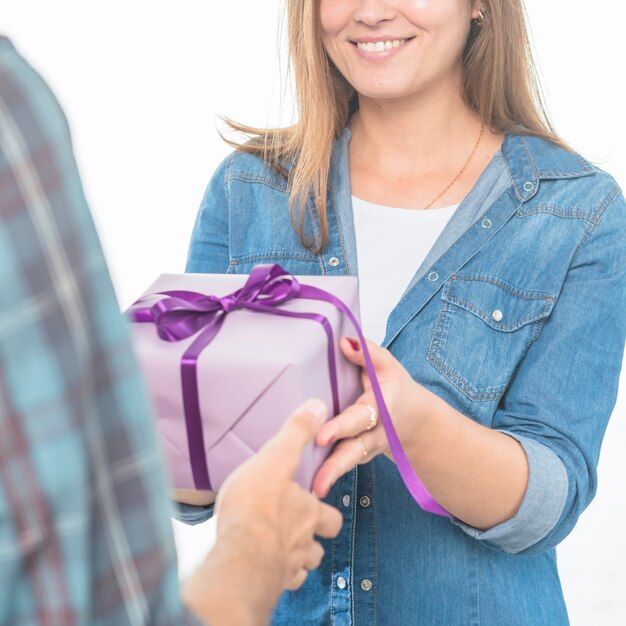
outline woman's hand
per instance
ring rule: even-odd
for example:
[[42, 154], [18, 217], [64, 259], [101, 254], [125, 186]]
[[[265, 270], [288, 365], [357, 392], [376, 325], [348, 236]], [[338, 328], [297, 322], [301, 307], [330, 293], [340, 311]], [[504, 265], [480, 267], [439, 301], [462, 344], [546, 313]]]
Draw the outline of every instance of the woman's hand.
[[[350, 406], [323, 426], [316, 438], [316, 443], [323, 446], [339, 442], [316, 474], [313, 485], [313, 492], [321, 498], [326, 496], [337, 480], [356, 465], [368, 463], [377, 455], [383, 453], [393, 460], [381, 418], [373, 429], [367, 431], [372, 413], [369, 407], [373, 407], [378, 415], [377, 405], [365, 365], [364, 353], [356, 339], [341, 338], [340, 347], [345, 356], [353, 363], [362, 367], [362, 378], [364, 393]], [[386, 405], [401, 442], [416, 420], [416, 409], [419, 405], [418, 396], [419, 385], [414, 381], [406, 370], [389, 351], [367, 340], [367, 344]]]

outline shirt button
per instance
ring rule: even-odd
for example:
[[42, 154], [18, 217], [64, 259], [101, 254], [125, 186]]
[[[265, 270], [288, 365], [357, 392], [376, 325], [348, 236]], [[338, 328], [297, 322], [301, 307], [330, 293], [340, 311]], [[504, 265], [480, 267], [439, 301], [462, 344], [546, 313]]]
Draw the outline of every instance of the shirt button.
[[532, 182], [528, 181], [524, 183], [523, 188], [525, 191], [529, 192], [533, 190], [534, 189], [534, 185]]
[[492, 224], [492, 222], [488, 219], [484, 219], [482, 222], [483, 229], [484, 228], [490, 228]]
[[361, 583], [361, 589], [366, 592], [371, 590], [373, 586], [373, 583], [368, 579], [364, 579]]
[[339, 265], [340, 261], [337, 257], [333, 257], [329, 259], [328, 263], [331, 267], [335, 267]]
[[438, 273], [434, 272], [432, 272], [428, 275], [428, 279], [431, 281], [437, 281], [439, 277]]
[[344, 507], [348, 507], [350, 505], [351, 499], [349, 495], [344, 495], [342, 501]]
[[360, 498], [360, 504], [363, 508], [367, 508], [369, 506], [371, 502], [369, 497], [368, 496], [364, 496]]
[[497, 309], [492, 312], [492, 317], [495, 321], [500, 322], [503, 318], [503, 314], [501, 310]]
[[342, 590], [346, 588], [347, 586], [347, 582], [345, 578], [341, 576], [337, 579], [337, 587]]

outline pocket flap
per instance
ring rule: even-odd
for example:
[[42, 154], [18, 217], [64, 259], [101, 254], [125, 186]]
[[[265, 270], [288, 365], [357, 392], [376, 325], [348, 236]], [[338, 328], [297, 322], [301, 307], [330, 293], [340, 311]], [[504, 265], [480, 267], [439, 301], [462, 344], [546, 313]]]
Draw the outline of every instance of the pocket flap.
[[506, 332], [512, 332], [524, 325], [536, 321], [549, 315], [556, 301], [556, 297], [546, 292], [522, 290], [499, 278], [493, 276], [483, 275], [464, 276], [456, 274], [449, 279], [442, 290], [441, 299], [464, 309], [474, 314], [494, 329]]

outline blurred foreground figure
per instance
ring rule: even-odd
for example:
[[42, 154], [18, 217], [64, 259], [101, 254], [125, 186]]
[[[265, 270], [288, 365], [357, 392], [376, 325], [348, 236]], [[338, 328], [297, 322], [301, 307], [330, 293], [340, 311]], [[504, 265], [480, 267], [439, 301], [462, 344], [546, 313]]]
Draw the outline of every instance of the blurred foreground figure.
[[232, 475], [220, 494], [215, 508], [221, 513], [217, 545], [200, 569], [179, 588], [165, 473], [153, 431], [152, 418], [76, 168], [66, 120], [51, 91], [4, 37], [0, 39], [0, 428], [0, 624], [92, 625], [202, 624], [197, 615], [210, 624], [265, 624], [281, 590], [298, 588], [324, 555], [314, 536], [333, 537], [339, 532], [342, 516], [291, 481], [302, 449], [314, 438], [325, 417], [325, 406], [312, 400], [288, 420], [280, 433], [253, 459]]

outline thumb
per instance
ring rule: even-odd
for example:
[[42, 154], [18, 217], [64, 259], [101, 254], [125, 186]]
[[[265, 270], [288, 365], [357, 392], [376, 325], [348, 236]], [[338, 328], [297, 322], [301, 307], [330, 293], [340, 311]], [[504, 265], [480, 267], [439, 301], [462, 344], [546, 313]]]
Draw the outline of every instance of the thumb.
[[290, 479], [294, 475], [300, 463], [302, 453], [307, 446], [312, 443], [315, 437], [328, 416], [328, 409], [322, 400], [313, 398], [306, 401], [288, 417], [279, 431], [266, 445], [261, 452], [266, 456], [271, 456], [275, 468], [282, 467], [288, 472]]
[[[341, 339], [340, 346], [343, 353], [349, 361], [363, 368], [366, 366], [364, 351], [358, 339], [345, 337]], [[366, 339], [367, 346], [373, 366], [378, 373], [390, 364], [390, 353], [384, 348]]]

